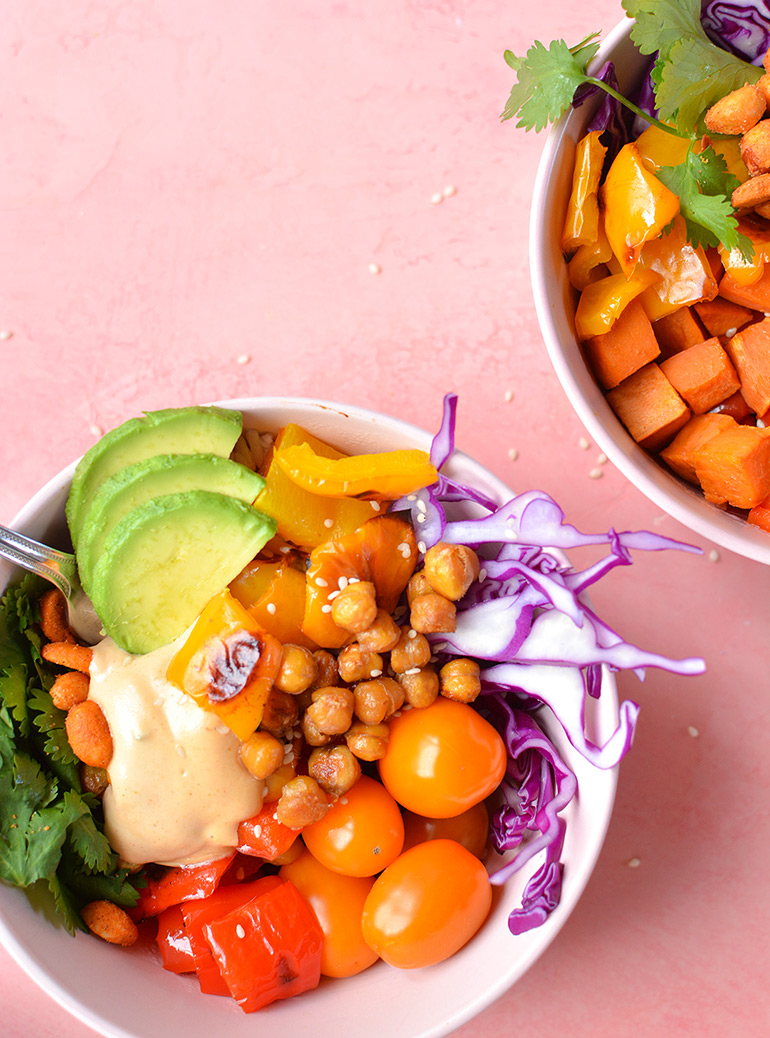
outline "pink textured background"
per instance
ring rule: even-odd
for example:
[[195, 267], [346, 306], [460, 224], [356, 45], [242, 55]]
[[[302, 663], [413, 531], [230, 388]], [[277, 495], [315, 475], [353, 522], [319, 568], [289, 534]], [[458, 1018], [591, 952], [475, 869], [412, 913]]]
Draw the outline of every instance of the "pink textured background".
[[[0, 521], [7, 523], [32, 492], [109, 428], [142, 410], [249, 394], [314, 395], [382, 410], [434, 429], [445, 390], [460, 391], [458, 444], [519, 490], [538, 486], [554, 494], [582, 528], [651, 528], [673, 536], [688, 536], [606, 465], [601, 479], [588, 479], [599, 451], [580, 447], [582, 432], [550, 368], [535, 320], [528, 275], [527, 232], [529, 202], [542, 140], [497, 121], [512, 78], [501, 53], [560, 35], [574, 43], [593, 28], [610, 29], [622, 16], [617, 0], [182, 0], [6, 0], [0, 25], [0, 319], [3, 384]], [[621, 768], [617, 806], [603, 853], [579, 907], [550, 949], [517, 985], [458, 1034], [494, 1038], [535, 1030], [542, 1037], [765, 1035], [770, 1027], [770, 998], [765, 981], [770, 860], [767, 663], [770, 572], [705, 544], [704, 556], [652, 555], [611, 576], [593, 597], [601, 613], [630, 639], [667, 654], [706, 656], [709, 674], [690, 681], [651, 671], [644, 685], [623, 675], [619, 691], [643, 705], [636, 746]], [[82, 1038], [93, 1033], [58, 1007], [0, 950], [1, 1035]]]

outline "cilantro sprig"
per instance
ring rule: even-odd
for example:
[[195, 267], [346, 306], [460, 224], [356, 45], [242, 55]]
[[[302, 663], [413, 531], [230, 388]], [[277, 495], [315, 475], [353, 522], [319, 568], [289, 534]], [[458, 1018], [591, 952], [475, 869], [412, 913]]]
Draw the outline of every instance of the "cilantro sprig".
[[658, 118], [641, 109], [606, 82], [588, 74], [588, 67], [598, 51], [600, 33], [593, 32], [572, 48], [563, 40], [554, 40], [547, 46], [537, 40], [522, 58], [506, 50], [504, 57], [517, 76], [502, 114], [503, 120], [517, 118], [516, 127], [539, 131], [566, 113], [580, 87], [591, 86], [601, 89], [638, 116], [667, 133], [691, 140], [686, 159], [680, 166], [661, 168], [656, 176], [679, 197], [688, 237], [692, 245], [719, 245], [738, 250], [747, 260], [754, 254], [751, 240], [741, 233], [730, 198], [739, 181], [729, 173], [723, 159], [708, 143], [697, 153], [693, 145], [702, 138], [702, 115], [714, 102], [737, 87], [758, 79], [762, 71], [715, 45], [707, 36], [700, 22], [701, 0], [623, 0], [624, 11], [635, 20], [630, 38], [643, 54], [657, 55], [651, 72]]
[[63, 713], [54, 706], [49, 690], [56, 674], [42, 658], [37, 602], [41, 589], [38, 579], [30, 576], [6, 591], [0, 604], [0, 880], [24, 888], [37, 884], [46, 885], [68, 931], [85, 928], [80, 915], [80, 906], [96, 898], [106, 898], [127, 907], [137, 902], [137, 890], [104, 836], [99, 800], [81, 790], [77, 762], [66, 738]]

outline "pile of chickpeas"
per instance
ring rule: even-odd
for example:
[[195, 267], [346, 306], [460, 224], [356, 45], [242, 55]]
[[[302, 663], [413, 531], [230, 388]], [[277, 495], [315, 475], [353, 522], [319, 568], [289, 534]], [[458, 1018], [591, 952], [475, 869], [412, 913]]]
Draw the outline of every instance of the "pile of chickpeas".
[[[428, 708], [439, 695], [465, 703], [474, 702], [481, 690], [479, 663], [467, 658], [455, 658], [436, 670], [427, 634], [455, 631], [457, 602], [480, 575], [480, 560], [471, 547], [441, 543], [425, 552], [424, 567], [413, 574], [407, 586], [409, 622], [400, 624], [377, 603], [374, 583], [353, 578], [331, 596], [331, 619], [353, 637], [336, 655], [325, 649], [312, 650], [296, 644], [285, 644], [279, 670], [266, 703], [260, 727], [239, 749], [242, 762], [252, 775], [266, 782], [265, 801], [276, 801], [275, 817], [287, 827], [299, 829], [320, 819], [329, 808], [329, 797], [343, 796], [361, 776], [361, 761], [374, 762], [386, 754], [389, 735], [388, 720], [404, 708]], [[295, 774], [303, 742], [310, 749], [306, 775]]]

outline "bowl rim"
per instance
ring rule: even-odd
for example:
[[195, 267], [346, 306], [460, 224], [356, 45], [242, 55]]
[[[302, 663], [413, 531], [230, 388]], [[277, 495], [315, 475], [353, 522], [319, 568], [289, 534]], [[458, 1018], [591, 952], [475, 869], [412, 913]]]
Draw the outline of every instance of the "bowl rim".
[[[571, 871], [569, 894], [534, 933], [530, 949], [525, 956], [517, 956], [514, 967], [502, 970], [495, 980], [458, 1011], [442, 1017], [440, 1010], [435, 1025], [419, 1032], [419, 1038], [441, 1038], [476, 1016], [504, 993], [541, 957], [568, 919], [583, 894], [604, 845], [613, 810], [619, 769], [618, 765], [608, 769], [593, 769], [601, 775], [600, 821], [591, 820], [590, 841]], [[53, 979], [33, 950], [24, 943], [6, 922], [4, 910], [0, 903], [0, 942], [28, 975], [61, 1006], [79, 1020], [110, 1038], [140, 1038], [140, 1032], [124, 1028], [86, 1004], [66, 986]], [[370, 423], [387, 423], [389, 436], [394, 433], [429, 446], [433, 435], [416, 425], [367, 408], [307, 398], [287, 397], [243, 397], [216, 401], [215, 405], [248, 412], [270, 409], [286, 409], [309, 406], [320, 414], [328, 412]], [[20, 509], [12, 523], [13, 527], [22, 529], [59, 496], [65, 492], [76, 466], [76, 460], [55, 475]], [[603, 722], [617, 724], [619, 706], [617, 685], [613, 675], [605, 668], [602, 699], [608, 706]], [[492, 487], [506, 499], [514, 492], [484, 465], [457, 449], [453, 456], [479, 470]], [[227, 1014], [222, 1014], [223, 1025], [227, 1023]], [[399, 971], [407, 974], [421, 971]], [[11, 575], [17, 571], [9, 566]]]
[[[606, 403], [598, 386], [594, 398], [588, 399], [574, 369], [588, 370], [578, 342], [562, 343], [555, 323], [554, 304], [550, 299], [553, 283], [547, 274], [550, 261], [547, 236], [542, 232], [553, 205], [552, 190], [556, 159], [575, 124], [587, 119], [588, 112], [575, 109], [568, 112], [549, 130], [537, 168], [530, 212], [529, 235], [530, 276], [538, 322], [552, 366], [573, 408], [591, 436], [626, 479], [650, 500], [682, 525], [724, 548], [754, 561], [770, 565], [770, 537], [739, 518], [707, 502], [697, 490], [663, 467], [635, 443]], [[621, 45], [633, 45], [630, 36], [634, 22], [625, 16], [605, 37], [592, 63], [592, 69], [601, 67]], [[624, 440], [608, 431], [608, 419], [622, 434]]]

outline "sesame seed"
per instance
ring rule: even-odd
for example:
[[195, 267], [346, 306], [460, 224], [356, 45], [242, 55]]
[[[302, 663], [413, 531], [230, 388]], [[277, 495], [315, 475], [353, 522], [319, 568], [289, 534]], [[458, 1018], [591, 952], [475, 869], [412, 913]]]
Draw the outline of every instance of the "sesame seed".
[[347, 797], [343, 796], [341, 797], [340, 798], [340, 803], [344, 805], [347, 805], [349, 801]]
[[244, 938], [246, 934], [244, 927], [240, 923], [236, 925], [236, 933], [239, 938]]
[[13, 332], [9, 330], [5, 329], [0, 331], [0, 340], [6, 341], [12, 338]]
[[519, 453], [517, 449], [512, 447], [508, 451], [508, 456], [511, 461], [517, 460], [519, 456]]
[[373, 262], [368, 265], [368, 269], [371, 274], [376, 275], [381, 273], [381, 266], [378, 264]]
[[245, 365], [249, 363], [251, 359], [250, 355], [246, 354], [240, 354], [236, 359], [236, 363], [240, 365]]
[[333, 519], [329, 518], [328, 518], [324, 520], [324, 526], [328, 529], [332, 528], [334, 524], [334, 523]]
[[605, 453], [601, 453], [597, 456], [596, 461], [598, 465], [605, 465], [609, 459]]
[[603, 475], [601, 468], [595, 468], [589, 471], [588, 475], [590, 479], [600, 479]]
[[720, 559], [720, 554], [717, 549], [712, 549], [708, 554], [709, 561], [714, 562], [718, 562]]
[[373, 668], [370, 672], [370, 677], [374, 678], [381, 676], [383, 672], [382, 669], [377, 668]]
[[338, 588], [341, 590], [347, 587], [349, 581], [347, 577], [343, 575], [339, 578], [338, 583]]
[[504, 395], [504, 399], [506, 403], [510, 403], [513, 399], [514, 394], [511, 390], [507, 390]]
[[416, 638], [417, 636], [417, 631], [413, 629], [410, 628], [407, 634], [407, 636], [411, 639]]
[[628, 860], [628, 867], [633, 868], [638, 868], [641, 863], [640, 859], [638, 857], [634, 857]]
[[404, 674], [409, 675], [419, 674], [421, 669], [420, 667], [414, 667], [410, 668], [403, 672]]
[[[424, 541], [418, 541], [418, 549], [423, 555], [426, 551], [426, 545]], [[406, 555], [403, 557], [407, 557]]]
[[453, 197], [456, 194], [457, 190], [456, 186], [452, 184], [447, 184], [444, 188], [442, 193], [445, 198]]
[[99, 425], [93, 424], [90, 428], [91, 434], [96, 437], [102, 437], [104, 434], [104, 430]]
[[756, 426], [759, 428], [765, 428], [766, 426], [765, 422], [760, 418], [758, 418], [754, 421], [756, 421]]
[[334, 590], [328, 594], [327, 599], [330, 602], [340, 595], [341, 591], [339, 590]]
[[360, 578], [356, 577], [357, 576], [353, 576], [348, 579], [348, 584], [352, 584], [360, 582]]
[[411, 501], [415, 501], [416, 499], [416, 494], [410, 494], [407, 496], [407, 500]]
[[427, 505], [423, 498], [419, 498], [416, 503], [416, 507], [419, 512], [423, 513], [427, 511]]
[[332, 610], [332, 606], [328, 604], [324, 604], [321, 608], [322, 613], [331, 613]]
[[328, 587], [328, 582], [325, 578], [317, 577], [315, 582], [318, 587]]
[[733, 327], [731, 328], [726, 330], [725, 335], [729, 338], [733, 337], [737, 332], [737, 328]]
[[270, 602], [266, 605], [267, 610], [271, 615], [275, 615], [277, 607], [275, 603]]
[[370, 505], [375, 512], [379, 511], [381, 506], [379, 502], [378, 501], [372, 500], [371, 502], [370, 500]]
[[253, 827], [253, 835], [256, 837], [260, 837], [262, 833], [262, 829], [261, 825], [258, 824]]
[[483, 582], [487, 576], [487, 571], [483, 568], [481, 568], [478, 575], [478, 579], [479, 583]]
[[421, 523], [425, 523], [427, 521], [427, 517], [428, 516], [423, 513], [419, 513], [416, 517], [417, 522]]
[[689, 735], [694, 738], [697, 738], [700, 734], [698, 729], [694, 726], [690, 725], [687, 730]]
[[436, 205], [440, 204], [443, 200], [443, 196], [440, 192], [436, 192], [431, 196], [430, 200], [431, 204]]
[[586, 450], [590, 448], [590, 441], [583, 435], [578, 442], [580, 448]]

